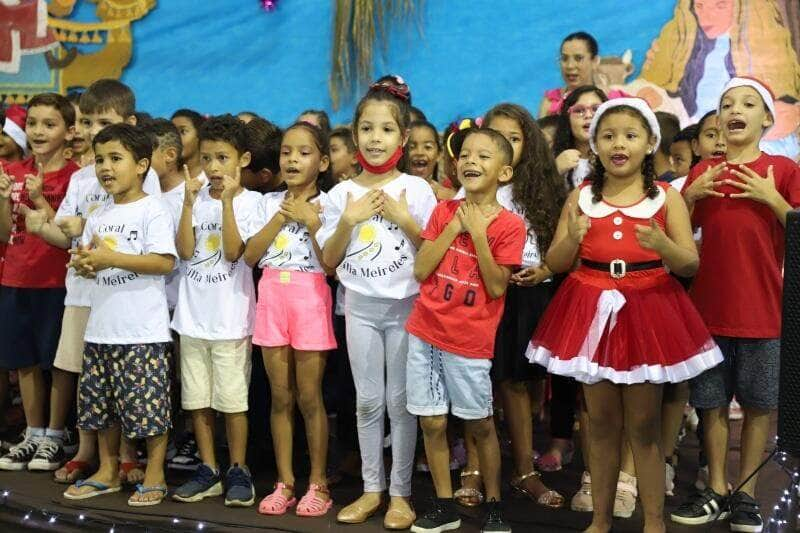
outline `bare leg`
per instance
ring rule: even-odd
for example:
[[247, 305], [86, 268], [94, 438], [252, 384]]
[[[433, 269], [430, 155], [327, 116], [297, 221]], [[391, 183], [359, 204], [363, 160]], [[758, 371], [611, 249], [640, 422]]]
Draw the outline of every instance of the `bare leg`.
[[238, 413], [225, 413], [226, 431], [226, 436], [228, 441], [230, 462], [232, 464], [246, 465], [246, 455], [248, 432], [247, 412], [240, 412]]
[[47, 391], [41, 367], [35, 366], [18, 369], [19, 384], [27, 426], [35, 428], [44, 428], [46, 424], [45, 415], [45, 404], [47, 400]]
[[76, 388], [77, 374], [54, 368], [52, 370], [52, 383], [50, 399], [50, 418], [48, 428], [55, 430], [63, 430], [65, 426], [66, 420], [70, 409], [74, 402], [74, 396]]
[[[281, 347], [262, 347], [262, 352], [265, 368], [269, 379], [271, 394], [271, 404], [270, 423], [278, 475], [278, 481], [293, 487], [295, 482], [292, 464], [292, 447], [294, 423], [295, 384], [295, 369], [290, 346]], [[285, 489], [283, 494], [287, 499], [293, 497], [293, 490]]]
[[[304, 419], [311, 463], [310, 482], [324, 487], [327, 483], [326, 471], [328, 442], [328, 420], [322, 396], [322, 381], [325, 371], [327, 357], [325, 352], [295, 351], [294, 356], [296, 370], [295, 375], [296, 380], [297, 402]], [[318, 493], [319, 498], [327, 499], [328, 495], [323, 493]]]
[[[120, 427], [118, 423], [114, 426], [97, 432], [99, 456], [100, 460], [98, 471], [88, 479], [102, 483], [110, 487], [119, 486], [118, 470], [119, 466]], [[89, 486], [85, 486], [78, 488], [73, 485], [66, 490], [69, 494], [77, 495], [90, 492], [95, 489]]]
[[726, 469], [727, 461], [729, 432], [728, 409], [726, 405], [725, 407], [711, 409], [702, 411], [701, 416], [703, 417], [705, 449], [708, 461], [709, 471], [709, 487], [720, 495], [726, 495], [728, 491], [727, 474]]
[[[742, 429], [741, 440], [740, 472], [737, 486], [743, 482], [759, 465], [763, 460], [764, 452], [769, 436], [771, 411], [760, 409], [744, 407], [744, 420]], [[758, 475], [754, 475], [740, 490], [755, 498]]]
[[[148, 462], [146, 469], [145, 476], [142, 484], [148, 488], [161, 486], [165, 487], [166, 483], [164, 473], [164, 465], [168, 441], [168, 433], [146, 438]], [[164, 496], [158, 492], [149, 492], [144, 494], [135, 493], [131, 498], [135, 501], [154, 501]]]
[[453, 494], [449, 466], [450, 459], [446, 433], [447, 425], [447, 415], [439, 415], [435, 416], [423, 416], [419, 418], [423, 434], [426, 455], [437, 497], [442, 498], [452, 498]]
[[499, 502], [501, 498], [500, 483], [500, 465], [501, 461], [499, 444], [494, 424], [494, 420], [491, 416], [483, 419], [464, 421], [470, 432], [475, 437], [485, 488], [487, 501], [495, 500]]
[[662, 404], [662, 446], [665, 457], [670, 457], [674, 454], [683, 419], [684, 409], [689, 398], [689, 387], [688, 382], [673, 384], [664, 386], [664, 398]]
[[191, 415], [193, 422], [194, 432], [199, 454], [203, 463], [215, 470], [217, 469], [217, 463], [214, 448], [214, 434], [215, 414], [213, 410], [209, 408], [191, 410]]

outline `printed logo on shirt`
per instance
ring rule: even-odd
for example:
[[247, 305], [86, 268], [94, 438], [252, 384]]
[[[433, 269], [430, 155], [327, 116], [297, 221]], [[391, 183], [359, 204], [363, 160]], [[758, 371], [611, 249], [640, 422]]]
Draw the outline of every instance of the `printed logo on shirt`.
[[[350, 275], [367, 278], [373, 278], [386, 276], [400, 270], [412, 257], [405, 252], [406, 242], [405, 236], [401, 233], [398, 225], [384, 218], [380, 215], [375, 215], [368, 221], [362, 224], [352, 245], [353, 251], [346, 254], [345, 259], [339, 266]], [[397, 232], [399, 239], [395, 238], [395, 245], [387, 244], [381, 239], [381, 226], [387, 229], [389, 238], [394, 237]], [[384, 258], [381, 265], [371, 266], [357, 265], [352, 262], [367, 262], [372, 263], [383, 256], [394, 256], [390, 262], [386, 264], [388, 258]]]
[[205, 222], [200, 225], [199, 230], [207, 232], [198, 236], [198, 241], [193, 258], [186, 264], [185, 277], [197, 283], [214, 284], [224, 282], [231, 278], [232, 274], [238, 266], [238, 261], [232, 262], [226, 270], [221, 272], [208, 270], [214, 269], [223, 261], [223, 255], [221, 239], [221, 224], [214, 222]]
[[[265, 261], [273, 267], [280, 267], [295, 260], [298, 261], [308, 261], [310, 258], [310, 249], [308, 245], [310, 238], [310, 234], [305, 227], [298, 223], [292, 222], [283, 226], [266, 253]], [[309, 267], [301, 266], [300, 271], [308, 271]], [[302, 256], [296, 258], [297, 252], [303, 252]]]

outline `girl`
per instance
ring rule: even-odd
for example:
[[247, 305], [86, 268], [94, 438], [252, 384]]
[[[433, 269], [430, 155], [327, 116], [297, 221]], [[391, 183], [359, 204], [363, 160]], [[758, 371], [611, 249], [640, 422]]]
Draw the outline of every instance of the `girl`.
[[[546, 250], [554, 233], [554, 221], [565, 200], [566, 192], [563, 181], [556, 171], [554, 162], [545, 138], [528, 111], [519, 105], [505, 103], [492, 108], [483, 119], [484, 126], [500, 132], [512, 146], [514, 175], [511, 183], [498, 188], [497, 201], [507, 209], [519, 215], [526, 223], [528, 236], [521, 261], [522, 269], [512, 275], [506, 297], [505, 310], [497, 332], [492, 372], [494, 380], [499, 386], [511, 440], [515, 471], [512, 486], [515, 490], [542, 505], [553, 508], [562, 507], [564, 500], [558, 492], [547, 490], [534, 466], [532, 399], [528, 386], [544, 377], [543, 369], [530, 365], [525, 358], [525, 351], [538, 321], [552, 295], [551, 271], [541, 263], [541, 250]], [[456, 495], [458, 502], [468, 506], [480, 502], [480, 495], [475, 486], [480, 473], [472, 440], [468, 437], [469, 462], [462, 475], [464, 486]]]
[[335, 183], [346, 179], [350, 179], [358, 173], [358, 163], [355, 156], [356, 150], [351, 130], [347, 127], [338, 127], [333, 130], [330, 135], [330, 162], [332, 178]]
[[714, 157], [724, 157], [727, 150], [726, 142], [719, 125], [719, 120], [716, 110], [712, 110], [705, 114], [700, 120], [697, 125], [697, 134], [695, 138], [692, 142], [692, 149], [695, 155], [701, 160], [708, 159]]
[[[332, 300], [324, 269], [320, 261], [321, 254], [316, 235], [321, 226], [320, 202], [324, 200], [329, 176], [329, 148], [327, 139], [319, 128], [306, 122], [297, 122], [284, 132], [280, 150], [280, 166], [287, 190], [264, 195], [261, 216], [255, 222], [243, 256], [248, 265], [258, 264], [263, 270], [259, 287], [253, 343], [262, 346], [262, 355], [272, 394], [270, 422], [278, 472], [275, 490], [260, 502], [259, 513], [279, 516], [297, 504], [296, 514], [300, 516], [323, 516], [332, 504], [326, 481], [326, 467], [328, 428], [321, 387], [326, 361], [326, 351], [336, 348], [332, 322]], [[305, 420], [311, 466], [308, 491], [298, 503], [295, 495], [292, 462], [292, 444], [295, 399]]]
[[353, 121], [358, 159], [363, 171], [353, 179], [341, 182], [332, 189], [324, 204], [325, 222], [318, 235], [325, 265], [336, 266], [339, 279], [346, 288], [345, 310], [347, 343], [356, 391], [356, 409], [365, 493], [352, 504], [342, 509], [337, 518], [342, 523], [362, 523], [379, 509], [385, 484], [383, 457], [384, 412], [388, 411], [391, 427], [392, 466], [389, 492], [391, 500], [383, 525], [390, 529], [407, 529], [414, 522], [415, 515], [408, 502], [416, 439], [416, 420], [406, 410], [405, 378], [408, 337], [404, 326], [419, 287], [413, 276], [414, 255], [421, 241], [420, 234], [436, 204], [436, 199], [429, 185], [423, 179], [401, 173], [396, 167], [407, 139], [408, 117], [407, 87], [375, 84], [358, 104]]
[[27, 154], [27, 137], [25, 133], [25, 128], [27, 113], [24, 107], [17, 105], [12, 105], [4, 111], [0, 108], [0, 160], [6, 163], [10, 163], [21, 161]]
[[443, 186], [438, 181], [438, 162], [441, 152], [438, 133], [433, 125], [426, 121], [411, 122], [409, 130], [408, 152], [407, 163], [410, 174], [421, 177], [429, 183], [438, 200], [451, 199], [454, 195], [453, 190]]
[[593, 178], [571, 194], [563, 211], [545, 262], [553, 272], [567, 272], [580, 257], [580, 267], [566, 278], [544, 315], [528, 348], [528, 359], [547, 367], [550, 372], [581, 380], [589, 418], [593, 516], [588, 532], [610, 532], [623, 430], [632, 448], [645, 517], [644, 532], [663, 532], [664, 469], [660, 438], [661, 384], [686, 381], [723, 360], [720, 352], [680, 284], [663, 268], [686, 277], [695, 273], [699, 262], [687, 210], [679, 193], [667, 184], [655, 182], [653, 155], [661, 139], [656, 117], [644, 101], [637, 98], [620, 98], [601, 104], [590, 127], [591, 148], [597, 155]]
[[307, 109], [300, 114], [297, 119], [298, 122], [306, 122], [318, 127], [322, 132], [325, 137], [329, 137], [331, 132], [330, 120], [328, 114], [323, 110]]
[[205, 117], [197, 112], [189, 109], [179, 109], [173, 113], [171, 120], [178, 130], [180, 135], [183, 149], [182, 150], [181, 159], [188, 167], [192, 177], [198, 177], [203, 171], [200, 157], [198, 131], [205, 120]]
[[593, 85], [584, 85], [573, 90], [566, 99], [559, 115], [559, 120], [555, 136], [553, 153], [555, 154], [558, 173], [565, 176], [567, 187], [571, 190], [578, 186], [591, 173], [589, 138], [588, 133], [592, 118], [599, 105], [608, 99], [603, 91]]

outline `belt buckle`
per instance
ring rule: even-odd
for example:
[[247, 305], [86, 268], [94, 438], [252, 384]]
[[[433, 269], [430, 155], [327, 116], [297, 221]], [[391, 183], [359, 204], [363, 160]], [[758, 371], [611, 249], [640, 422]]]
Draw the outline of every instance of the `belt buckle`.
[[609, 268], [610, 276], [615, 279], [620, 279], [626, 276], [627, 270], [627, 265], [625, 261], [621, 259], [615, 259], [609, 263]]

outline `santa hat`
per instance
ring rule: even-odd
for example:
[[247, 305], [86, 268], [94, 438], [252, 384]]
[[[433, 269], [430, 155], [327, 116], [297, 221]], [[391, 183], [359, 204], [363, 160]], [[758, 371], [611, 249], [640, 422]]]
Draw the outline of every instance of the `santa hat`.
[[[773, 126], [776, 119], [776, 113], [774, 101], [775, 97], [771, 89], [767, 84], [756, 78], [747, 76], [733, 77], [725, 86], [721, 94], [717, 110], [718, 115], [721, 111], [722, 99], [726, 93], [732, 89], [739, 87], [751, 87], [760, 95], [766, 107], [771, 114], [773, 119]], [[766, 133], [771, 127], [765, 130]]]
[[624, 97], [608, 100], [600, 105], [594, 115], [590, 125], [589, 136], [590, 147], [595, 154], [597, 150], [594, 139], [596, 131], [603, 114], [612, 109], [621, 106], [626, 106], [636, 109], [644, 118], [648, 124], [656, 141], [652, 148], [651, 153], [655, 152], [659, 145], [661, 140], [660, 128], [656, 117], [649, 105], [644, 99], [636, 97]]
[[24, 154], [28, 154], [27, 140], [27, 136], [25, 132], [25, 126], [27, 114], [26, 110], [22, 107], [18, 105], [11, 105], [5, 112], [5, 120], [2, 131], [14, 140], [16, 144], [22, 148]]

